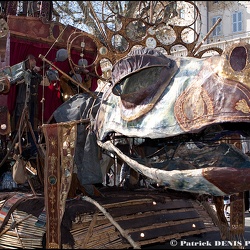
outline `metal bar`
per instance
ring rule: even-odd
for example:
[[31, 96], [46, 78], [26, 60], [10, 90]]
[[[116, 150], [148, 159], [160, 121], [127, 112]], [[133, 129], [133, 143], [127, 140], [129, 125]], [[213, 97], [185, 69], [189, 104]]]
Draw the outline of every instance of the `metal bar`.
[[212, 32], [215, 28], [222, 20], [220, 17], [212, 27], [210, 30], [200, 43], [192, 52], [194, 56], [195, 54], [201, 46]]

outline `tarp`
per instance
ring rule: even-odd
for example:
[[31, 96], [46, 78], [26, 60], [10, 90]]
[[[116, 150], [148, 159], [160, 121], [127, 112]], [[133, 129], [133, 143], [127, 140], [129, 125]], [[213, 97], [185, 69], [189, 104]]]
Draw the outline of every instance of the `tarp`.
[[89, 123], [82, 122], [77, 124], [77, 136], [75, 150], [74, 162], [77, 169], [77, 176], [81, 184], [84, 185], [100, 183], [103, 181], [99, 158], [98, 157], [98, 146], [96, 142], [96, 136], [93, 132], [90, 125], [91, 120], [95, 118], [97, 110], [99, 109], [101, 97], [102, 94], [94, 93], [99, 96], [95, 99], [87, 93], [82, 93], [74, 96], [62, 104], [58, 109], [54, 111], [53, 115], [57, 123], [63, 122], [74, 121], [78, 121], [83, 120], [90, 119]]

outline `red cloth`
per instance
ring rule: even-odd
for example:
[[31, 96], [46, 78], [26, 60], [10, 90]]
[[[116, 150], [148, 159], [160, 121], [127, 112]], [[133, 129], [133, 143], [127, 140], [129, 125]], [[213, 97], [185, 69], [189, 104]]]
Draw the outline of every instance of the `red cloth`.
[[[10, 49], [11, 53], [10, 58], [10, 67], [24, 60], [28, 54], [32, 54], [36, 57], [37, 61], [37, 66], [43, 66], [43, 61], [39, 57], [40, 54], [47, 57], [45, 58], [50, 61], [55, 63], [53, 64], [66, 74], [70, 73], [71, 68], [68, 60], [63, 61], [65, 62], [54, 62], [55, 60], [58, 49], [54, 47], [52, 48], [47, 44], [28, 41], [13, 37], [10, 37]], [[59, 107], [62, 103], [60, 96], [60, 82], [57, 82], [56, 86], [52, 85], [45, 87], [40, 86], [38, 96], [40, 104], [39, 111], [39, 118], [41, 119], [43, 111], [44, 123], [48, 120], [57, 107]], [[8, 98], [7, 102], [10, 115], [12, 115], [15, 108], [16, 94], [16, 86], [12, 84], [10, 90], [8, 94]], [[78, 52], [71, 50], [71, 58], [76, 64], [80, 58], [80, 54]], [[92, 82], [91, 90], [95, 90], [97, 86], [97, 79], [93, 79]], [[85, 52], [85, 58], [89, 61], [87, 62], [92, 62], [93, 60], [90, 55], [88, 56]], [[42, 108], [42, 104], [41, 102], [44, 95], [44, 111]], [[49, 49], [51, 51], [46, 55]], [[59, 71], [59, 79], [61, 75]]]
[[[58, 82], [54, 82], [56, 83], [52, 83], [48, 86], [45, 86], [39, 85], [38, 96], [39, 104], [39, 108], [38, 112], [39, 116], [39, 119], [45, 123], [47, 122], [53, 113], [62, 103], [62, 101], [60, 95], [60, 83]], [[43, 115], [43, 120], [42, 117], [42, 113]]]

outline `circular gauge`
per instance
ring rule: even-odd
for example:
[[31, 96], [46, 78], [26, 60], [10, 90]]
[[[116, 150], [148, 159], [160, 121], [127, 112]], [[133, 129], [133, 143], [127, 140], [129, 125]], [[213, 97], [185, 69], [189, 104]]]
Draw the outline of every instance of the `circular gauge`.
[[151, 35], [155, 35], [155, 31], [154, 27], [150, 27], [147, 31], [148, 34]]
[[103, 46], [103, 47], [100, 48], [99, 51], [101, 55], [106, 55], [108, 51], [107, 52], [107, 48]]
[[129, 39], [133, 41], [142, 41], [144, 37], [145, 39], [146, 33], [146, 27], [145, 23], [139, 20], [138, 22], [137, 20], [129, 23], [126, 27], [126, 34]]
[[49, 184], [51, 185], [55, 185], [57, 183], [57, 179], [56, 176], [52, 175], [51, 174], [48, 178]]
[[146, 46], [149, 48], [155, 48], [157, 44], [156, 40], [154, 40], [156, 39], [152, 37], [148, 37], [146, 40]]

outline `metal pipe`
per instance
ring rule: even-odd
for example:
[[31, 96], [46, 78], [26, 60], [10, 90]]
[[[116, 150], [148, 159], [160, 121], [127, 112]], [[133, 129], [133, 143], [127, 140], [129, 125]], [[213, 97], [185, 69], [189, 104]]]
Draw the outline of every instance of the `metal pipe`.
[[207, 38], [212, 32], [215, 28], [222, 20], [223, 19], [219, 18], [218, 19], [215, 24], [214, 24], [210, 30], [200, 43], [194, 50], [193, 53], [194, 56], [195, 54]]
[[96, 99], [98, 97], [93, 93], [91, 93], [93, 92], [83, 86], [68, 75], [57, 67], [51, 62], [44, 57], [44, 56], [40, 54], [39, 57], [40, 58], [44, 61], [51, 65], [53, 67], [58, 71], [64, 76], [70, 80], [70, 81], [84, 90], [88, 93], [94, 98]]

